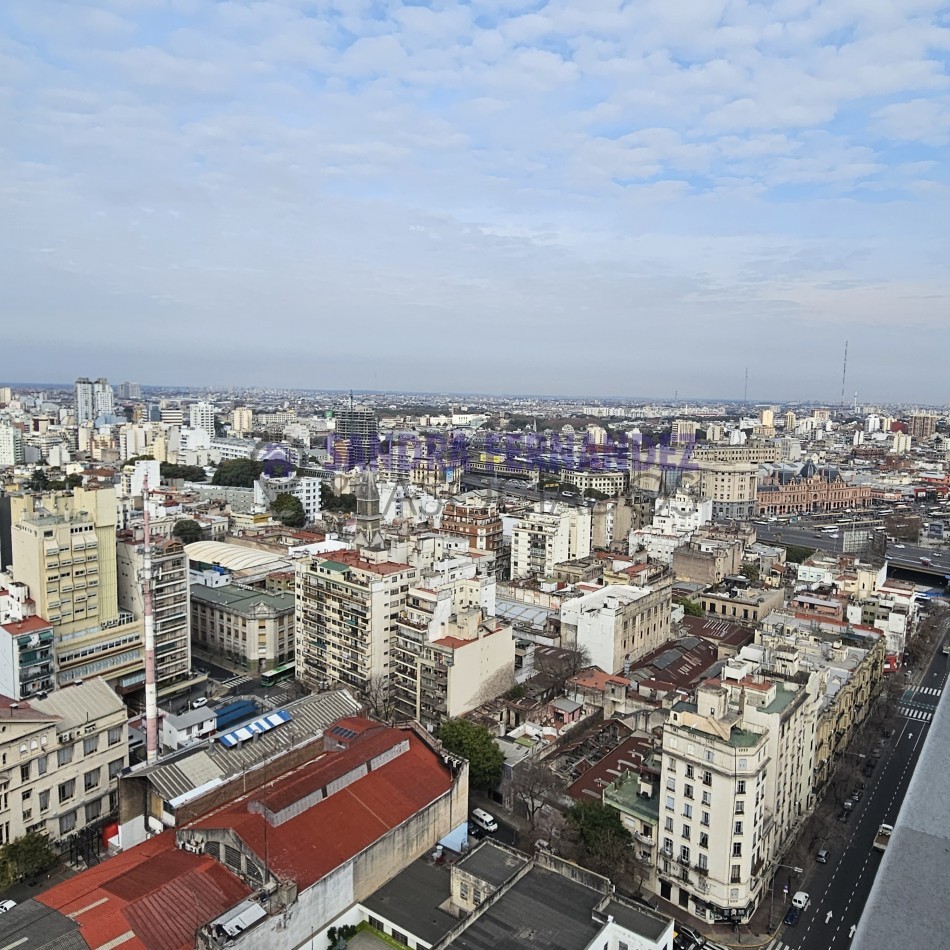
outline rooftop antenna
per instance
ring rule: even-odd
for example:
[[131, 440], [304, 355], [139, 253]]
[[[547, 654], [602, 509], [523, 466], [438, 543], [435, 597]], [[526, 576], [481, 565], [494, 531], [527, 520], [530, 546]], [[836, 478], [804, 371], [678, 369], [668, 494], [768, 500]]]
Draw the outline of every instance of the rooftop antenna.
[[143, 482], [144, 536], [142, 580], [143, 584], [144, 620], [146, 743], [147, 763], [156, 762], [158, 751], [158, 732], [154, 621], [152, 595], [152, 552], [150, 532], [148, 475], [146, 471]]
[[744, 393], [743, 402], [746, 403], [748, 402], [748, 367], [745, 370], [745, 376]]
[[846, 339], [844, 351], [842, 375], [841, 394], [840, 404], [842, 409], [845, 407], [845, 394], [846, 376], [847, 364], [848, 342]]

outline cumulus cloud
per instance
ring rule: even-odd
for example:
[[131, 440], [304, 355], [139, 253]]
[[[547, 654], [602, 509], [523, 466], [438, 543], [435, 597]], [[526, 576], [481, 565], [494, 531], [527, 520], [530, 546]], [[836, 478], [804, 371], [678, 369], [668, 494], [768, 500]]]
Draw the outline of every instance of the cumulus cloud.
[[[425, 5], [367, 0], [266, 0], [209, 4], [193, 0], [11, 0], [0, 8], [0, 111], [0, 212], [3, 216], [4, 324], [28, 354], [29, 328], [42, 318], [65, 342], [91, 323], [109, 343], [113, 366], [87, 370], [129, 376], [121, 362], [155, 350], [127, 333], [130, 316], [156, 321], [175, 344], [221, 352], [221, 323], [231, 328], [227, 361], [195, 361], [214, 381], [544, 391], [572, 388], [585, 393], [716, 392], [772, 343], [793, 357], [790, 333], [882, 339], [895, 321], [939, 328], [950, 287], [943, 260], [933, 250], [950, 211], [943, 151], [950, 137], [946, 52], [950, 36], [940, 0], [775, 0], [650, 0], [621, 6], [610, 0], [476, 0]], [[882, 380], [869, 363], [865, 390], [886, 398], [925, 398], [921, 369]], [[675, 330], [678, 385], [671, 385], [667, 362], [651, 359], [629, 373], [632, 350], [669, 347]], [[55, 367], [42, 364], [51, 351], [31, 355], [33, 376], [69, 378], [80, 370], [64, 347]], [[770, 372], [775, 398], [806, 394], [797, 366]], [[362, 326], [365, 348], [333, 349], [332, 327]], [[464, 326], [467, 361], [441, 359]], [[300, 346], [278, 346], [268, 328], [278, 319]], [[427, 358], [424, 385], [411, 364]], [[159, 361], [150, 378], [168, 378]]]

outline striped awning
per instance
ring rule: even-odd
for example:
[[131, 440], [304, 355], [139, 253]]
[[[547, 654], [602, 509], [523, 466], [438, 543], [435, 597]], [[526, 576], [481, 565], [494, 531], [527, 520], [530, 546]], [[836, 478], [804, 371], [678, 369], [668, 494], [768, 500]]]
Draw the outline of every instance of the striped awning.
[[288, 711], [281, 709], [268, 714], [242, 726], [237, 729], [217, 737], [218, 741], [227, 748], [231, 748], [253, 738], [254, 734], [261, 734], [269, 731], [274, 728], [291, 720], [293, 715]]

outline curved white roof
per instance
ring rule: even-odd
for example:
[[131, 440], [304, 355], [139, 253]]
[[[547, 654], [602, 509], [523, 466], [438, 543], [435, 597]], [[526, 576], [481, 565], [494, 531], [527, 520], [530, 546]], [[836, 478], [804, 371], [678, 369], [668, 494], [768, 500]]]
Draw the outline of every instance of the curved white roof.
[[217, 565], [232, 571], [250, 570], [284, 560], [280, 555], [219, 541], [199, 541], [185, 545], [185, 551], [189, 559]]

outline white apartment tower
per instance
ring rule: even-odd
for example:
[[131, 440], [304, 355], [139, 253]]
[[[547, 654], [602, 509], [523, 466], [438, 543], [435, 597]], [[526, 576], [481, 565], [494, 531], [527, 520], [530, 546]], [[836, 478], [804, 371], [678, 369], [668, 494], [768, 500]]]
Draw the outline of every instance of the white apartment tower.
[[75, 390], [76, 421], [79, 426], [95, 420], [95, 405], [93, 393], [93, 384], [88, 378], [82, 377], [75, 381]]
[[209, 438], [214, 438], [215, 434], [215, 416], [216, 408], [212, 404], [205, 402], [198, 402], [190, 406], [190, 428], [202, 430], [208, 434]]
[[95, 417], [103, 415], [114, 415], [114, 391], [105, 378], [98, 378], [93, 384], [93, 402]]
[[587, 507], [579, 508], [562, 504], [548, 505], [539, 502], [533, 511], [520, 518], [513, 526], [511, 548], [511, 578], [550, 575], [556, 563], [588, 556], [591, 550], [591, 509]]

